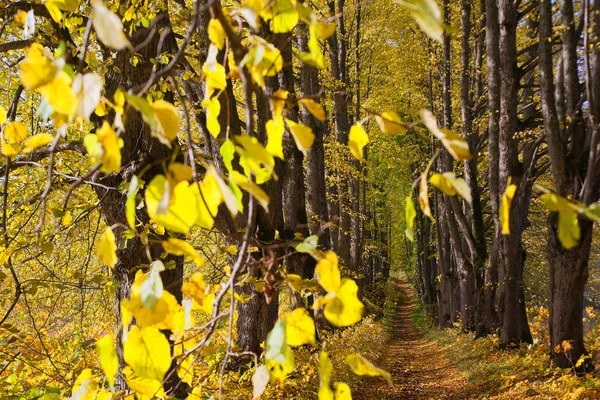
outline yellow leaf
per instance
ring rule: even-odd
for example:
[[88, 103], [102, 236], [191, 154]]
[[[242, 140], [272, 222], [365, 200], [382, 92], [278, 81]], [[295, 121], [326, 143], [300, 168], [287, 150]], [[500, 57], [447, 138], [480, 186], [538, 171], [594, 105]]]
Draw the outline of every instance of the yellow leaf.
[[218, 137], [221, 130], [220, 124], [218, 118], [221, 110], [221, 106], [219, 101], [217, 97], [213, 97], [212, 99], [204, 99], [201, 104], [205, 110], [206, 114], [206, 120], [207, 128], [213, 137], [216, 138]]
[[304, 105], [309, 112], [316, 118], [321, 121], [326, 121], [326, 114], [324, 108], [319, 103], [312, 99], [308, 98], [302, 98], [298, 101]]
[[163, 100], [158, 100], [150, 105], [154, 113], [154, 116], [157, 122], [157, 126], [156, 137], [165, 145], [169, 146], [172, 141], [176, 139], [180, 127], [179, 122], [179, 118], [177, 110], [173, 104]]
[[327, 251], [322, 259], [316, 264], [315, 275], [320, 285], [328, 292], [337, 292], [340, 288], [341, 284], [340, 271], [338, 265], [338, 256], [332, 251]]
[[335, 386], [335, 400], [352, 400], [351, 391], [350, 387], [345, 383], [338, 382]]
[[282, 116], [282, 112], [289, 95], [288, 91], [280, 89], [273, 93], [270, 99], [271, 111], [273, 119], [278, 118]]
[[502, 234], [506, 235], [510, 234], [510, 209], [511, 203], [517, 188], [517, 186], [513, 184], [509, 184], [506, 189], [502, 197], [501, 205], [500, 218], [502, 226]]
[[351, 369], [354, 374], [361, 376], [380, 376], [384, 378], [388, 383], [392, 384], [392, 381], [390, 373], [382, 369], [375, 366], [368, 360], [362, 356], [358, 354], [352, 354], [345, 357], [345, 362]]
[[315, 326], [314, 321], [310, 316], [308, 312], [305, 308], [297, 308], [285, 317], [286, 325], [286, 341], [289, 346], [300, 346], [306, 344], [311, 344], [315, 343]]
[[270, 154], [283, 160], [284, 160], [283, 149], [283, 136], [285, 129], [283, 120], [284, 119], [280, 116], [270, 120], [266, 124], [266, 128], [268, 140], [267, 144], [266, 149]]
[[193, 246], [186, 242], [186, 241], [175, 238], [168, 238], [167, 240], [162, 242], [162, 246], [167, 253], [179, 256], [185, 256], [190, 258], [196, 265], [201, 266], [204, 264], [204, 261], [196, 251]]
[[441, 43], [442, 43], [443, 31], [443, 26], [444, 26], [441, 12], [435, 0], [394, 0], [399, 4], [407, 8], [424, 32], [433, 39]]
[[4, 124], [7, 120], [7, 112], [5, 108], [1, 106], [0, 107], [0, 125]]
[[115, 382], [115, 378], [118, 370], [118, 360], [117, 355], [114, 348], [112, 339], [109, 335], [105, 335], [104, 337], [97, 341], [96, 346], [96, 350], [99, 357], [100, 363], [110, 385], [114, 386]]
[[431, 183], [446, 194], [450, 196], [455, 196], [458, 192], [467, 202], [471, 203], [471, 198], [470, 191], [464, 179], [460, 178], [456, 178], [453, 172], [447, 172], [443, 174], [436, 173], [432, 174], [430, 178], [430, 183]]
[[[215, 215], [217, 212], [218, 205], [222, 202], [224, 202], [230, 213], [234, 217], [236, 216], [239, 210], [239, 207], [236, 195], [230, 187], [223, 180], [212, 165], [207, 169], [207, 174], [211, 175], [214, 182], [212, 182], [210, 188], [214, 191], [214, 186], [212, 183], [216, 182], [221, 195], [220, 197], [214, 197], [215, 201], [218, 198], [220, 202], [215, 209]], [[215, 191], [215, 195], [217, 195]]]
[[311, 148], [315, 138], [314, 134], [311, 128], [305, 125], [286, 119], [286, 122], [295, 141], [297, 148], [306, 154], [307, 150]]
[[118, 260], [116, 252], [117, 248], [115, 241], [115, 236], [110, 227], [107, 227], [105, 231], [100, 238], [99, 244], [98, 245], [97, 254], [99, 261], [111, 268], [115, 266]]
[[78, 105], [78, 99], [71, 87], [72, 80], [66, 72], [62, 71], [51, 82], [39, 88], [41, 94], [56, 113], [69, 117], [73, 115], [77, 109]]
[[27, 125], [21, 122], [10, 122], [5, 128], [4, 133], [5, 139], [9, 142], [17, 143], [23, 141], [27, 137], [28, 133], [28, 129]]
[[540, 196], [539, 198], [550, 211], [559, 212], [572, 212], [579, 213], [585, 211], [585, 206], [580, 203], [566, 198], [561, 196], [554, 193], [549, 192]]
[[162, 382], [158, 380], [141, 377], [134, 372], [130, 366], [125, 366], [123, 369], [123, 373], [127, 384], [130, 389], [136, 393], [136, 396], [142, 400], [148, 400], [156, 398], [166, 398], [162, 384]]
[[252, 78], [259, 86], [264, 87], [265, 83], [263, 78], [267, 77], [274, 76], [283, 68], [283, 59], [280, 52], [275, 46], [259, 36], [250, 36], [248, 40], [252, 46], [240, 64], [249, 68]]
[[137, 326], [133, 326], [128, 333], [128, 337], [123, 346], [124, 355], [124, 359], [137, 375], [144, 378], [162, 381], [171, 364], [171, 357], [169, 343], [165, 335], [156, 328], [151, 327], [147, 327], [140, 330]]
[[54, 78], [58, 70], [52, 61], [46, 56], [44, 48], [39, 43], [33, 43], [28, 51], [27, 55], [20, 65], [21, 75], [21, 81], [24, 87], [30, 90], [34, 90], [51, 82]]
[[429, 110], [422, 110], [420, 114], [421, 114], [422, 121], [425, 125], [436, 138], [441, 141], [444, 146], [456, 161], [469, 160], [473, 157], [472, 156], [469, 149], [468, 143], [462, 138], [455, 133], [447, 129], [439, 129], [435, 116]]
[[566, 249], [570, 249], [577, 246], [580, 238], [580, 229], [578, 221], [577, 213], [570, 211], [564, 212], [559, 212], [558, 219], [558, 237], [562, 245]]
[[91, 369], [87, 368], [80, 373], [73, 386], [72, 393], [72, 398], [82, 400], [94, 400], [98, 389], [98, 384], [95, 378], [93, 377]]
[[219, 20], [213, 18], [209, 21], [208, 28], [208, 35], [209, 39], [219, 50], [223, 49], [225, 42], [225, 33], [223, 28]]
[[101, 0], [98, 0], [93, 3], [93, 9], [91, 15], [93, 26], [99, 40], [108, 47], [115, 50], [122, 50], [131, 46], [123, 31], [123, 25], [120, 18], [115, 14], [104, 6]]
[[273, 16], [271, 23], [273, 33], [284, 33], [289, 32], [294, 29], [299, 19], [299, 14], [291, 0], [276, 0], [272, 10]]
[[408, 240], [414, 241], [414, 222], [416, 215], [415, 205], [413, 201], [411, 196], [407, 196], [405, 200], [405, 213], [406, 227], [405, 234]]
[[40, 133], [33, 136], [27, 139], [24, 143], [25, 147], [24, 149], [24, 153], [29, 153], [38, 148], [50, 143], [54, 140], [53, 136], [47, 133]]
[[95, 110], [96, 115], [101, 116], [101, 117], [107, 115], [106, 102], [103, 100], [101, 100], [98, 104]]
[[123, 141], [118, 137], [116, 133], [106, 121], [104, 121], [102, 127], [97, 130], [95, 135], [93, 134], [89, 134], [84, 137], [84, 143], [91, 161], [93, 165], [101, 160], [102, 163], [101, 171], [107, 173], [117, 172], [121, 165], [121, 152], [120, 150], [123, 145]]
[[248, 179], [242, 174], [237, 171], [232, 171], [230, 178], [240, 187], [252, 195], [265, 210], [268, 211], [268, 205], [270, 201], [270, 198], [262, 188], [254, 183], [248, 181]]
[[220, 179], [213, 168], [210, 168], [207, 172], [203, 180], [198, 187], [196, 184], [192, 185], [191, 189], [197, 198], [198, 208], [198, 216], [195, 223], [200, 226], [208, 229], [212, 227], [214, 222], [214, 218], [217, 214], [219, 205], [223, 202], [223, 196], [216, 178]]
[[241, 163], [243, 161], [250, 170], [257, 175], [256, 183], [260, 183], [258, 176], [264, 173], [261, 169], [261, 165], [265, 167], [270, 175], [273, 171], [275, 161], [273, 157], [263, 146], [257, 139], [256, 137], [244, 135], [239, 135], [234, 138], [239, 144], [243, 146], [243, 151], [238, 146], [236, 149], [242, 158]]
[[206, 60], [202, 67], [202, 72], [204, 73], [206, 81], [206, 88], [205, 99], [210, 98], [215, 90], [222, 90], [226, 88], [227, 84], [225, 67], [217, 61], [218, 50], [216, 46], [210, 44]]
[[333, 370], [333, 365], [326, 352], [321, 350], [319, 358], [319, 376], [320, 380], [318, 396], [318, 400], [334, 400], [333, 393], [330, 386], [330, 376]]
[[[181, 307], [173, 295], [163, 289], [159, 296], [152, 284], [157, 282], [156, 276], [146, 275], [139, 269], [135, 276], [134, 281], [131, 287], [131, 298], [122, 300], [120, 306], [123, 313], [134, 317], [140, 327], [154, 327], [158, 329], [172, 329], [172, 322], [174, 316]], [[142, 299], [142, 294], [145, 294], [146, 304], [153, 296], [156, 301], [151, 308], [146, 305]], [[127, 319], [123, 318], [124, 322]]]
[[190, 281], [184, 282], [182, 286], [182, 292], [190, 296], [193, 301], [193, 309], [199, 309], [204, 311], [209, 315], [212, 311], [212, 303], [215, 297], [213, 293], [210, 293], [209, 288], [204, 281], [201, 273], [194, 273]]
[[381, 131], [385, 134], [389, 136], [406, 132], [406, 126], [397, 114], [393, 112], [383, 112], [382, 114], [375, 117]]
[[27, 16], [27, 12], [22, 10], [18, 10], [15, 14], [14, 17], [14, 21], [19, 24], [23, 26], [25, 25]]
[[327, 320], [335, 326], [343, 327], [352, 325], [361, 320], [364, 307], [357, 296], [358, 288], [354, 280], [346, 278], [342, 279], [341, 286], [339, 290], [332, 299], [325, 304], [324, 313]]
[[74, 12], [78, 10], [79, 6], [79, 0], [46, 0], [44, 4], [50, 3], [55, 6], [59, 9], [63, 11], [65, 11]]
[[197, 189], [195, 183], [191, 188], [188, 182], [184, 181], [177, 183], [173, 189], [163, 175], [157, 175], [146, 188], [145, 193], [145, 197], [148, 214], [153, 220], [168, 229], [180, 233], [188, 234], [190, 229], [194, 224], [198, 217]]
[[351, 127], [348, 139], [348, 144], [350, 148], [352, 155], [360, 161], [364, 161], [363, 154], [363, 150], [364, 146], [368, 143], [368, 136], [364, 129], [360, 123], [356, 123]]

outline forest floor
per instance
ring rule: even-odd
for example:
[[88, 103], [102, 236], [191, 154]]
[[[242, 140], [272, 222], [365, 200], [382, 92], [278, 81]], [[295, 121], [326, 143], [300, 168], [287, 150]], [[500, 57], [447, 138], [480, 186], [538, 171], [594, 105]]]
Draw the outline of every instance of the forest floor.
[[427, 399], [469, 399], [477, 396], [477, 391], [462, 375], [445, 355], [441, 347], [435, 342], [425, 337], [416, 327], [413, 320], [418, 295], [405, 278], [397, 278], [396, 285], [398, 290], [401, 294], [392, 323], [392, 334], [385, 355], [379, 360], [375, 364], [391, 373], [393, 384], [388, 384], [380, 378], [365, 378], [357, 393], [353, 394], [353, 399], [364, 400]]

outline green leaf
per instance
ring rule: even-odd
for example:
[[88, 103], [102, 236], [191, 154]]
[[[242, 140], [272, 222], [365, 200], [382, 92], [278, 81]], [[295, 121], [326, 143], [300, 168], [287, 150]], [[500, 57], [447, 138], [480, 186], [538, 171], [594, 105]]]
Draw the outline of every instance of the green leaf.
[[136, 207], [135, 198], [138, 192], [138, 178], [134, 175], [131, 179], [127, 194], [126, 209], [126, 217], [129, 227], [133, 230], [135, 230], [136, 220], [135, 215]]
[[318, 239], [319, 239], [317, 235], [312, 235], [306, 238], [305, 238], [303, 242], [298, 244], [295, 246], [295, 250], [301, 253], [311, 253], [317, 250], [318, 243]]

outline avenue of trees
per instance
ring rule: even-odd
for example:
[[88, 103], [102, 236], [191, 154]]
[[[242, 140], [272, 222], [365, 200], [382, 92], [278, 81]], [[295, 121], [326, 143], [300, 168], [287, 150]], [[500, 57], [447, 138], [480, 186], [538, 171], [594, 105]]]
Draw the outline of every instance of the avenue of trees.
[[[502, 348], [512, 347], [533, 342], [528, 322], [523, 273], [529, 258], [543, 257], [541, 273], [533, 279], [545, 280], [553, 365], [583, 371], [592, 368], [591, 358], [584, 345], [584, 298], [590, 263], [597, 263], [590, 256], [593, 243], [593, 223], [598, 220], [597, 207], [599, 192], [598, 119], [600, 95], [600, 1], [477, 1], [443, 2], [444, 20], [461, 31], [444, 35], [443, 44], [430, 50], [439, 67], [432, 70], [429, 88], [431, 106], [445, 127], [460, 132], [469, 144], [471, 155], [458, 163], [435, 143], [427, 148], [434, 161], [430, 172], [444, 174], [453, 173], [465, 179], [457, 186], [446, 180], [429, 177], [429, 182], [438, 187], [430, 200], [432, 219], [422, 215], [416, 217], [416, 260], [419, 286], [425, 302], [442, 327], [460, 320], [463, 329], [484, 335], [498, 331]], [[526, 229], [535, 230], [535, 242], [545, 241], [545, 249], [524, 239]]]
[[[358, 352], [329, 353], [337, 334], [360, 324], [366, 314], [384, 314], [388, 278], [404, 268], [420, 293], [427, 312], [442, 328], [456, 324], [480, 336], [497, 334], [503, 350], [532, 342], [526, 300], [535, 285], [526, 286], [526, 278], [539, 282], [547, 308], [553, 366], [584, 372], [594, 367], [584, 343], [583, 315], [589, 271], [595, 262], [594, 223], [599, 221], [600, 0], [441, 0], [339, 0], [307, 2], [296, 0], [125, 0], [9, 0], [0, 2], [0, 100], [2, 213], [0, 217], [0, 391], [15, 398], [72, 399], [168, 398], [237, 398], [224, 389], [234, 372], [252, 382], [254, 399], [272, 388], [299, 381], [297, 371], [318, 376], [318, 400], [351, 399], [349, 384], [332, 381], [333, 360], [340, 359], [352, 373], [390, 379], [390, 375]], [[309, 351], [310, 366], [298, 361]]]

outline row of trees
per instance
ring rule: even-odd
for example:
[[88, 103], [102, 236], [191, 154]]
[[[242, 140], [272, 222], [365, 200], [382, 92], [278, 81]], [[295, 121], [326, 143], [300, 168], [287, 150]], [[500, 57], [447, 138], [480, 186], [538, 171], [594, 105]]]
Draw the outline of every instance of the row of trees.
[[[184, 397], [189, 381], [182, 370], [180, 326], [146, 319], [158, 318], [156, 305], [171, 301], [169, 316], [184, 309], [184, 293], [211, 311], [192, 337], [198, 350], [229, 319], [229, 335], [236, 329], [237, 352], [228, 341], [221, 364], [248, 354], [261, 355], [263, 344], [279, 317], [279, 292], [290, 285], [285, 276], [298, 274], [309, 288], [317, 262], [330, 249], [339, 254], [344, 273], [357, 279], [359, 293], [368, 292], [376, 280], [389, 278], [392, 239], [399, 237], [391, 224], [389, 194], [407, 185], [388, 181], [395, 158], [385, 155], [404, 141], [376, 133], [396, 134], [401, 124], [395, 114], [374, 117], [386, 106], [386, 96], [374, 96], [374, 86], [387, 77], [365, 37], [398, 51], [379, 36], [376, 22], [392, 9], [403, 16], [395, 23], [416, 26], [398, 6], [338, 0], [316, 5], [314, 10], [296, 1], [255, 2], [227, 5], [215, 0], [87, 3], [73, 0], [41, 3], [22, 0], [11, 2], [0, 10], [3, 71], [2, 105], [6, 105], [6, 117], [2, 117], [3, 183], [2, 215], [4, 283], [1, 320], [3, 339], [13, 344], [3, 353], [0, 377], [18, 364], [38, 370], [50, 366], [38, 381], [69, 386], [88, 361], [70, 362], [73, 353], [85, 352], [101, 332], [115, 332], [119, 370], [114, 387], [125, 389], [132, 384], [129, 366], [139, 375], [124, 344], [139, 332], [129, 328], [132, 313], [143, 333], [159, 325], [171, 348], [170, 366], [161, 383], [166, 393]], [[366, 152], [367, 132], [387, 147]], [[310, 306], [298, 292], [292, 298], [292, 308]], [[192, 272], [202, 270], [206, 279], [188, 281]], [[401, 173], [407, 175], [408, 165], [404, 162]], [[28, 328], [15, 328], [23, 320]], [[149, 307], [153, 313], [138, 314]]]
[[[584, 347], [582, 318], [596, 204], [599, 199], [598, 119], [600, 95], [600, 2], [564, 0], [556, 1], [468, 0], [452, 3], [446, 0], [442, 8], [446, 23], [461, 30], [455, 35], [445, 34], [441, 45], [429, 45], [429, 51], [439, 67], [431, 71], [426, 87], [430, 95], [430, 106], [440, 117], [443, 127], [461, 132], [473, 155], [461, 164], [455, 163], [448, 151], [424, 143], [421, 148], [435, 159], [431, 170], [441, 174], [454, 172], [464, 177], [465, 190], [451, 190], [433, 181], [442, 191], [435, 190], [430, 204], [434, 220], [420, 214], [416, 219], [416, 242], [418, 281], [425, 302], [442, 326], [461, 319], [463, 328], [484, 335], [498, 330], [502, 347], [509, 347], [531, 342], [523, 285], [524, 267], [529, 254], [522, 235], [531, 224], [530, 212], [533, 199], [539, 198], [549, 211], [546, 230], [546, 258], [549, 271], [548, 290], [549, 323], [553, 362], [560, 367], [590, 368], [588, 353]], [[572, 345], [570, 352], [563, 351], [564, 340]]]

